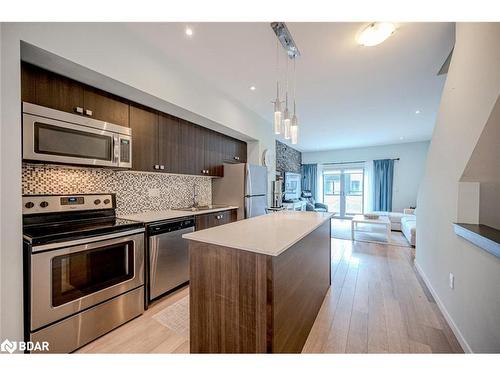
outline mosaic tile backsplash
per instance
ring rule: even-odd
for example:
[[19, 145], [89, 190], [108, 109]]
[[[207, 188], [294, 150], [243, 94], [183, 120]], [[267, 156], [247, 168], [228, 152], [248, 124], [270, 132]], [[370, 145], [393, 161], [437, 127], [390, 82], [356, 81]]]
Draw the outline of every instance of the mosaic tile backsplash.
[[[212, 186], [210, 177], [124, 171], [116, 171], [108, 169], [75, 168], [49, 165], [23, 164], [22, 179], [22, 194], [72, 194], [95, 193], [116, 193], [117, 205], [117, 213], [122, 215], [146, 211], [156, 211], [189, 206], [193, 203], [193, 186], [196, 185], [197, 202], [201, 205], [211, 204], [212, 194]], [[158, 193], [159, 196], [149, 197], [150, 189], [154, 189], [153, 194]]]

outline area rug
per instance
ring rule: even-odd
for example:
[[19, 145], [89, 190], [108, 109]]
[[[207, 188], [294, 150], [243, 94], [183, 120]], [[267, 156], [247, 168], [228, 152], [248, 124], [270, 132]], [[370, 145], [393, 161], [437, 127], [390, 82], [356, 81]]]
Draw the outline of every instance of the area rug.
[[180, 336], [184, 337], [189, 338], [189, 296], [186, 296], [152, 316], [158, 322]]
[[[357, 241], [387, 244], [395, 246], [410, 247], [411, 246], [402, 232], [396, 231], [391, 231], [391, 235], [388, 243], [386, 240], [385, 230], [377, 226], [367, 225], [359, 222], [358, 228], [364, 232], [355, 232], [355, 240]], [[351, 240], [351, 220], [343, 219], [332, 219], [332, 226], [331, 237], [340, 239]]]

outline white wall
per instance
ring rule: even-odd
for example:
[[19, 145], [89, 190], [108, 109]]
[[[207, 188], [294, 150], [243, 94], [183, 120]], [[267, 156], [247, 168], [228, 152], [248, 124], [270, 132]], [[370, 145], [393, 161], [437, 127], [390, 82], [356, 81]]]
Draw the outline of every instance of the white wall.
[[[500, 352], [500, 259], [475, 246], [454, 234], [452, 224], [457, 218], [458, 183], [500, 93], [500, 23], [460, 23], [456, 29], [456, 44], [444, 89], [436, 125], [429, 149], [425, 173], [419, 193], [418, 201], [416, 262], [418, 267], [466, 349], [476, 352]], [[455, 276], [455, 289], [448, 288], [448, 278], [451, 271]]]
[[417, 199], [417, 194], [420, 182], [423, 176], [425, 163], [429, 142], [416, 142], [410, 143], [361, 148], [336, 150], [316, 152], [302, 152], [302, 163], [334, 163], [360, 161], [376, 159], [397, 158], [401, 159], [395, 162], [393, 193], [393, 211], [401, 211], [405, 208], [416, 205]]
[[[256, 140], [249, 144], [249, 160], [253, 163], [260, 163], [260, 156], [265, 148], [275, 149], [271, 125], [239, 103], [204, 83], [204, 79], [170, 63], [166, 57], [137, 38], [132, 31], [120, 24], [18, 23], [3, 23], [1, 27], [1, 66], [2, 70], [1, 93], [1, 106], [4, 110], [1, 115], [1, 194], [0, 205], [2, 227], [0, 244], [1, 256], [1, 336], [19, 340], [22, 335], [22, 297], [21, 164], [20, 55], [20, 44], [21, 40], [51, 52], [113, 79], [153, 95], [162, 100], [176, 105]], [[274, 176], [274, 167], [268, 172], [271, 180]]]

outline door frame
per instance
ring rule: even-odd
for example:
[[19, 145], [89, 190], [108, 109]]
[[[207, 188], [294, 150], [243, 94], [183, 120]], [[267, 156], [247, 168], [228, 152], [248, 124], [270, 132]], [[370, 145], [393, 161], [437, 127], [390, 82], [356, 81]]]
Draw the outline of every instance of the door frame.
[[361, 199], [362, 197], [361, 215], [364, 211], [365, 199], [365, 170], [364, 165], [358, 165], [358, 166], [346, 164], [342, 165], [340, 163], [337, 167], [327, 168], [322, 169], [322, 184], [323, 202], [325, 202], [325, 194], [324, 179], [325, 171], [327, 175], [329, 171], [340, 171], [340, 191], [339, 200], [340, 211], [334, 216], [342, 219], [347, 218], [351, 218], [354, 214], [346, 214], [346, 204], [345, 181], [345, 171], [350, 170], [357, 169], [357, 170], [361, 169], [362, 173], [362, 188]]

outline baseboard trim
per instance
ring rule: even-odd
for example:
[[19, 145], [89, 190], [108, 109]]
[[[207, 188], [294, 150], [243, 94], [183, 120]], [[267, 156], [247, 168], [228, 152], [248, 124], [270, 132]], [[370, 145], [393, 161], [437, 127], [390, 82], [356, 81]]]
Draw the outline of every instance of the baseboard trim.
[[460, 345], [465, 353], [474, 353], [470, 347], [464, 337], [460, 331], [449, 313], [436, 292], [432, 286], [429, 280], [416, 260], [415, 260], [414, 264], [416, 269], [425, 283], [430, 292], [436, 301], [437, 305], [451, 329], [455, 335]]

